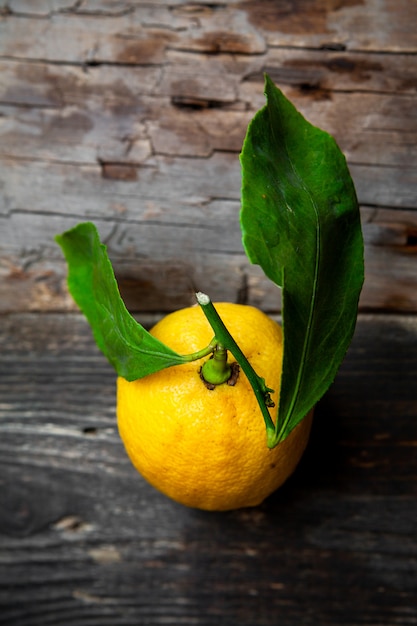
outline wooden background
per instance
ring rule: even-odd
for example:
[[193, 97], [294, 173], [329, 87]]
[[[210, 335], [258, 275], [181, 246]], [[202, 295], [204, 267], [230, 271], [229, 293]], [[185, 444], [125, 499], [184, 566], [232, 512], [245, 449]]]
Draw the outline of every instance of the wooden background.
[[[0, 624], [7, 626], [84, 626], [169, 624], [281, 626], [404, 626], [417, 623], [417, 508], [416, 504], [417, 244], [417, 4], [415, 0], [257, 0], [198, 2], [175, 0], [0, 0]], [[366, 245], [366, 278], [356, 336], [335, 383], [318, 407], [310, 445], [297, 472], [280, 491], [257, 509], [210, 515], [177, 506], [147, 486], [129, 464], [117, 434], [114, 406], [114, 373], [95, 348], [89, 329], [65, 290], [66, 268], [53, 236], [83, 220], [94, 220], [107, 244], [126, 303], [144, 324], [191, 302], [194, 288], [206, 291], [213, 298], [254, 304], [275, 315], [280, 312], [279, 294], [244, 257], [238, 221], [240, 189], [239, 153], [249, 119], [264, 103], [262, 74], [266, 71], [310, 121], [333, 134], [347, 157], [360, 201]]]
[[415, 253], [417, 249], [416, 94], [417, 70], [416, 0], [366, 1], [313, 0], [200, 3], [44, 0], [16, 0], [5, 3], [0, 35], [1, 127], [0, 155], [2, 177], [0, 215], [1, 311], [65, 311], [73, 307], [65, 292], [65, 266], [52, 236], [86, 219], [95, 221], [109, 249], [128, 304], [136, 310], [161, 312], [190, 303], [194, 286], [217, 299], [246, 301], [271, 311], [280, 306], [277, 293], [255, 268], [250, 268], [242, 250], [239, 227], [240, 169], [238, 157], [248, 122], [263, 102], [263, 74], [266, 70], [310, 121], [332, 133], [347, 156], [361, 204], [367, 248], [367, 278], [361, 304], [364, 309], [414, 312], [417, 308]]

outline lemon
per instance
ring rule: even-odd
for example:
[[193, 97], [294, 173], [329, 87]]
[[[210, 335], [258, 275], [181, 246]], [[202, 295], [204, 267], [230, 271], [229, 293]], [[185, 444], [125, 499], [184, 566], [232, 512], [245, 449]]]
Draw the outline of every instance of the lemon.
[[[119, 432], [132, 463], [144, 478], [157, 489], [176, 501], [193, 508], [222, 511], [258, 505], [291, 475], [298, 463], [307, 444], [312, 418], [311, 413], [295, 428], [285, 440], [272, 449], [267, 448], [264, 420], [252, 388], [244, 373], [240, 371], [234, 386], [224, 383], [209, 390], [201, 379], [200, 370], [206, 358], [193, 362], [168, 368], [132, 382], [119, 377], [117, 381], [117, 412]], [[272, 399], [278, 404], [283, 348], [282, 328], [276, 322], [254, 307], [228, 303], [218, 303], [214, 305], [226, 326], [259, 376], [263, 377], [269, 387], [275, 390]], [[200, 350], [212, 340], [213, 332], [200, 307], [191, 307], [169, 314], [154, 326], [150, 333], [179, 353], [188, 354]], [[271, 418], [277, 413], [271, 409]]]

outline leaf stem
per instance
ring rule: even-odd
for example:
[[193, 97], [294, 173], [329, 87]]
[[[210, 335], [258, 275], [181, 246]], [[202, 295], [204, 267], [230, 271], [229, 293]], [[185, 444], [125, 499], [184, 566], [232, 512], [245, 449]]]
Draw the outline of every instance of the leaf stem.
[[185, 363], [193, 362], [211, 354], [215, 351], [218, 344], [217, 338], [215, 336], [208, 345], [208, 346], [194, 353], [186, 355], [181, 355], [181, 360]]
[[264, 418], [266, 429], [268, 447], [273, 447], [275, 435], [275, 426], [269, 412], [268, 407], [274, 407], [270, 394], [274, 391], [267, 387], [264, 379], [258, 376], [253, 368], [227, 329], [216, 310], [208, 295], [198, 292], [196, 295], [197, 301], [211, 326], [215, 334], [215, 340], [231, 352], [248, 379], [253, 389]]

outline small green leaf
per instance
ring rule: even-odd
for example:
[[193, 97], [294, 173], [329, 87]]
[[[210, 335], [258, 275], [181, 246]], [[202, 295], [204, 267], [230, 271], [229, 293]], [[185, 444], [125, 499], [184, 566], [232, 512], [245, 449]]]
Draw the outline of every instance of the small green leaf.
[[71, 294], [91, 325], [96, 343], [115, 369], [117, 374], [131, 381], [176, 364], [184, 363], [184, 359], [145, 330], [128, 312], [121, 298], [110, 261], [107, 255], [106, 248], [100, 241], [96, 227], [91, 223], [85, 222], [55, 237], [65, 256], [68, 264], [68, 286]]
[[359, 210], [355, 190], [344, 157], [332, 136], [308, 123], [266, 75], [265, 86], [267, 104], [255, 116], [249, 126], [241, 154], [242, 176], [242, 199], [241, 224], [244, 248], [251, 262], [260, 265], [267, 276], [282, 289], [284, 345], [283, 370], [276, 428], [276, 443], [284, 439], [318, 401], [332, 383], [352, 338], [356, 322], [358, 301], [364, 278], [363, 243]]

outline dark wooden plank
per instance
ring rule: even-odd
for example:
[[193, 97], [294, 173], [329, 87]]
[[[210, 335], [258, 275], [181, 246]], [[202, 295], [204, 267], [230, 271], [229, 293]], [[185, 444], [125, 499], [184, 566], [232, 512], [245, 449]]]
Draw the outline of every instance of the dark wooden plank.
[[416, 531], [417, 507], [416, 420], [417, 318], [409, 316], [361, 316], [353, 344], [332, 388], [317, 408], [313, 431], [307, 452], [292, 479], [259, 508], [213, 515], [184, 508], [166, 499], [144, 483], [129, 464], [117, 433], [114, 410], [114, 374], [93, 344], [89, 328], [80, 315], [18, 314], [2, 317], [0, 329], [0, 623], [9, 626], [76, 626], [191, 624], [207, 626], [222, 624], [305, 626], [392, 626], [412, 624], [417, 621], [417, 554]]

